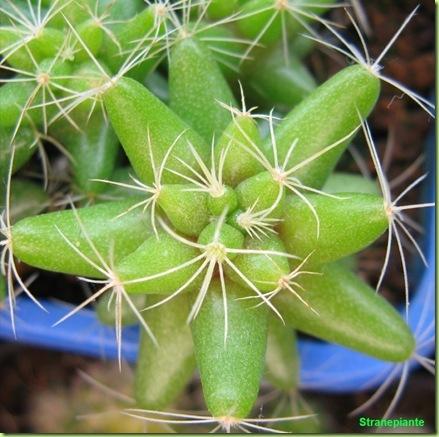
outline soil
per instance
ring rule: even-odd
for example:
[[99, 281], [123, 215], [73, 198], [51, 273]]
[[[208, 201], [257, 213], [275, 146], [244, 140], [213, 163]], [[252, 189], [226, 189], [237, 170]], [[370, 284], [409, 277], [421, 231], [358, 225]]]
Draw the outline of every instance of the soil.
[[[45, 431], [36, 403], [42, 393], [55, 393], [59, 396], [71, 396], [69, 390], [77, 384], [77, 369], [99, 368], [104, 373], [113, 365], [88, 358], [16, 344], [0, 343], [0, 431], [5, 432], [37, 432]], [[385, 59], [385, 73], [427, 97], [434, 87], [435, 69], [434, 39], [435, 35], [435, 6], [432, 0], [383, 1], [363, 2], [373, 32], [368, 41], [371, 55], [376, 57], [392, 36], [396, 28], [415, 7], [420, 4], [417, 16], [407, 27]], [[405, 96], [384, 84], [381, 101], [369, 120], [382, 157], [388, 147], [388, 135], [389, 129], [395, 134], [388, 173], [390, 180], [398, 176], [414, 162], [422, 152], [427, 133], [433, 126], [432, 120]], [[435, 432], [435, 379], [424, 370], [417, 370], [411, 376], [393, 417], [423, 417], [427, 425], [421, 432]], [[305, 397], [324, 411], [327, 424], [324, 432], [346, 433], [371, 431], [359, 428], [357, 419], [351, 419], [346, 415], [370, 397], [371, 392], [363, 392], [352, 395], [336, 395], [313, 393], [305, 393]], [[66, 283], [65, 276], [47, 273], [42, 273], [37, 281], [38, 289], [65, 289], [65, 296], [57, 296], [73, 303], [80, 302], [84, 294], [78, 291], [78, 283], [73, 279]], [[360, 272], [373, 284], [377, 281], [384, 256], [386, 239], [382, 238], [373, 248], [361, 254], [359, 264]], [[345, 60], [341, 58], [335, 61], [322, 52], [315, 51], [306, 61], [317, 78], [322, 81], [340, 68], [340, 59], [345, 65]], [[391, 301], [397, 303], [401, 301], [402, 279], [397, 253], [392, 253], [392, 261], [382, 292]], [[366, 414], [371, 417], [381, 417], [390, 402], [397, 386], [393, 385], [380, 400]], [[341, 10], [333, 12], [334, 19], [347, 25], [346, 34], [355, 39], [355, 33]], [[62, 428], [51, 432], [68, 432], [75, 429], [71, 424], [74, 418], [68, 416]], [[405, 185], [423, 173], [421, 165], [410, 176]], [[407, 198], [407, 203], [414, 203], [420, 190], [413, 190]], [[357, 172], [356, 166], [352, 160], [345, 160], [342, 166]], [[189, 402], [199, 403], [199, 393], [188, 394]], [[364, 153], [364, 158], [371, 173], [374, 169]], [[52, 399], [54, 406], [61, 402], [55, 395]], [[365, 150], [364, 144], [358, 141], [358, 150]]]

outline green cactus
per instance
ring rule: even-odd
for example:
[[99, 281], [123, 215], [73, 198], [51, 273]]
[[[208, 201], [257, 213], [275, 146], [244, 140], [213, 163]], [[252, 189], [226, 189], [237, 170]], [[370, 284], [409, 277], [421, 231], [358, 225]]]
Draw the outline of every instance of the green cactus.
[[[289, 57], [288, 48], [302, 45], [298, 33], [316, 23], [331, 26], [321, 15], [334, 4], [327, 1], [300, 6], [286, 0], [188, 2], [154, 2], [150, 7], [131, 0], [126, 10], [121, 1], [72, 1], [1, 2], [0, 19], [15, 25], [0, 25], [0, 53], [11, 76], [0, 89], [0, 125], [3, 210], [3, 273], [0, 290], [10, 289], [14, 277], [29, 296], [36, 300], [21, 279], [13, 257], [36, 268], [82, 277], [101, 288], [59, 322], [101, 296], [97, 311], [101, 321], [115, 325], [120, 363], [123, 324], [139, 323], [143, 329], [135, 380], [135, 407], [125, 413], [151, 421], [151, 410], [165, 410], [181, 396], [196, 367], [210, 416], [189, 414], [179, 419], [201, 424], [218, 423], [217, 430], [269, 430], [251, 418], [266, 365], [272, 385], [288, 392], [299, 386], [297, 353], [292, 328], [387, 361], [404, 363], [415, 351], [415, 341], [404, 319], [362, 279], [336, 261], [355, 254], [374, 243], [384, 233], [394, 231], [403, 209], [392, 202], [383, 174], [379, 172], [382, 194], [372, 182], [351, 175], [337, 176], [333, 169], [358, 131], [365, 134], [377, 169], [381, 169], [366, 120], [378, 101], [382, 81], [390, 81], [379, 70], [378, 62], [348, 52], [358, 65], [346, 67], [319, 85], [302, 63], [300, 50]], [[63, 145], [70, 159], [71, 187], [81, 200], [64, 211], [42, 212], [31, 208], [12, 223], [11, 216], [24, 200], [10, 193], [23, 182], [12, 175], [31, 159], [32, 133], [35, 129]], [[168, 101], [162, 102], [148, 86], [168, 67], [169, 89], [159, 91]], [[260, 114], [247, 108], [246, 99], [283, 111], [280, 122], [275, 112]], [[420, 105], [431, 111], [423, 99], [405, 89]], [[130, 163], [122, 169], [122, 153]], [[122, 23], [114, 18], [123, 13]]]

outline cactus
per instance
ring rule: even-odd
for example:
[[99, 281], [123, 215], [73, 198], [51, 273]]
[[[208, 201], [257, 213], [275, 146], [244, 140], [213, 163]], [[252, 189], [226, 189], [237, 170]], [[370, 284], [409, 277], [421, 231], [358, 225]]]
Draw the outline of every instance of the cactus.
[[[403, 259], [407, 307], [409, 293], [405, 261], [401, 245], [401, 232], [420, 250], [403, 221], [404, 210], [429, 207], [433, 204], [397, 205], [414, 183], [393, 200], [379, 160], [367, 119], [378, 101], [382, 82], [392, 83], [432, 114], [428, 101], [382, 74], [379, 65], [394, 39], [374, 63], [344, 39], [321, 14], [338, 5], [326, 2], [295, 5], [287, 0], [171, 2], [101, 1], [97, 0], [13, 2], [0, 1], [0, 18], [7, 23], [0, 27], [1, 67], [10, 73], [0, 91], [0, 125], [3, 210], [2, 219], [2, 285], [6, 280], [11, 318], [14, 325], [14, 279], [29, 297], [39, 303], [21, 278], [15, 260], [40, 269], [75, 275], [99, 288], [89, 298], [62, 318], [59, 323], [97, 299], [100, 320], [115, 326], [120, 366], [123, 325], [137, 323], [143, 330], [135, 381], [135, 406], [124, 413], [151, 422], [217, 424], [215, 430], [267, 431], [276, 422], [309, 419], [309, 415], [266, 419], [251, 419], [266, 361], [274, 380], [289, 387], [288, 364], [296, 379], [297, 357], [290, 353], [294, 339], [292, 328], [386, 361], [403, 363], [415, 356], [416, 342], [406, 322], [388, 301], [339, 261], [372, 245], [384, 233], [395, 237]], [[12, 220], [14, 207], [27, 200], [10, 195], [21, 182], [14, 174], [32, 158], [32, 147], [42, 137], [61, 145], [70, 162], [72, 196], [67, 210], [47, 212], [32, 209]], [[346, 67], [319, 85], [289, 47], [299, 46], [303, 29], [314, 40], [341, 51], [358, 64]], [[334, 168], [357, 133], [364, 135], [379, 177], [381, 191], [360, 177], [338, 189]], [[196, 367], [199, 371], [208, 415], [164, 413], [182, 394]], [[312, 25], [326, 26], [346, 47], [340, 48], [321, 40]], [[169, 93], [154, 89], [151, 73], [163, 84], [163, 65], [169, 69]], [[256, 113], [246, 102], [257, 100], [264, 107], [277, 105], [281, 112]], [[123, 150], [130, 165], [122, 170], [119, 156]], [[271, 88], [267, 71], [275, 71], [276, 88]], [[276, 322], [276, 337], [269, 333]], [[116, 17], [124, 11], [122, 23]]]

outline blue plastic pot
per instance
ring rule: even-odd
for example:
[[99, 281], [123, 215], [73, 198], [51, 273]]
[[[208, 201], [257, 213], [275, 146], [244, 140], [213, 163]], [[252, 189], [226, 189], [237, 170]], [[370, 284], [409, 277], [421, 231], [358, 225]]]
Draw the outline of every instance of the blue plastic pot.
[[[17, 338], [14, 339], [8, 310], [0, 311], [0, 338], [13, 341], [114, 360], [117, 355], [114, 330], [100, 324], [92, 310], [83, 310], [56, 327], [51, 326], [72, 308], [68, 305], [51, 300], [41, 301], [49, 313], [45, 313], [27, 298], [22, 297], [17, 300], [16, 323]], [[337, 345], [305, 339], [300, 341], [301, 367], [301, 388], [332, 392], [350, 392], [379, 386], [395, 368], [395, 364], [377, 360]], [[435, 314], [435, 230], [434, 209], [430, 208], [426, 211], [424, 225], [426, 230], [423, 246], [424, 252], [429, 263], [430, 268], [423, 268], [417, 276], [416, 286], [410, 305], [409, 323], [418, 343], [417, 353], [426, 356], [431, 355], [434, 349]], [[424, 192], [424, 201], [433, 201], [435, 186], [434, 168], [435, 158], [435, 143], [433, 133], [427, 142], [427, 170], [429, 174]], [[123, 358], [132, 363], [137, 359], [138, 328], [124, 328], [123, 335]]]

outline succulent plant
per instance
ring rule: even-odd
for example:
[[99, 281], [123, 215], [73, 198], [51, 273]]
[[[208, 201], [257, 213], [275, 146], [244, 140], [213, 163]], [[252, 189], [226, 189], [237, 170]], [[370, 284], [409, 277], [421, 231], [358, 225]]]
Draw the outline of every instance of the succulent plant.
[[[3, 181], [3, 275], [7, 278], [12, 323], [14, 302], [13, 279], [37, 302], [20, 276], [14, 258], [33, 267], [78, 277], [100, 288], [59, 322], [99, 298], [98, 313], [103, 322], [115, 324], [120, 363], [123, 324], [137, 322], [142, 328], [135, 386], [136, 407], [129, 414], [153, 421], [152, 413], [167, 409], [182, 393], [197, 367], [209, 416], [187, 415], [182, 419], [206, 424], [218, 422], [217, 429], [266, 430], [270, 420], [250, 419], [265, 368], [278, 386], [287, 391], [297, 386], [298, 370], [293, 329], [390, 362], [403, 363], [413, 356], [416, 342], [406, 322], [390, 303], [341, 262], [367, 247], [387, 231], [401, 247], [401, 231], [414, 242], [403, 222], [403, 211], [432, 205], [397, 206], [407, 190], [392, 200], [366, 119], [378, 100], [382, 81], [393, 83], [431, 113], [429, 102], [382, 74], [379, 64], [394, 38], [375, 61], [355, 48], [320, 14], [337, 5], [330, 2], [295, 2], [284, 0], [143, 2], [135, 0], [91, 0], [17, 1], [3, 0], [0, 4], [0, 48], [2, 67], [9, 74], [0, 90], [1, 171]], [[68, 209], [39, 214], [38, 208], [14, 217], [14, 205], [29, 202], [14, 197], [13, 190], [24, 183], [12, 175], [49, 142], [58, 147], [70, 162], [72, 199]], [[311, 24], [325, 25], [346, 46], [340, 50], [355, 62], [318, 85], [299, 59], [318, 36]], [[361, 176], [341, 177], [333, 169], [357, 133], [363, 132], [377, 169], [382, 193]], [[289, 108], [286, 114], [270, 111], [258, 113], [246, 103], [259, 100], [261, 107]], [[22, 185], [29, 198], [45, 199], [43, 191]], [[130, 164], [122, 169], [120, 144]], [[305, 30], [312, 34], [308, 40], [298, 34]]]

